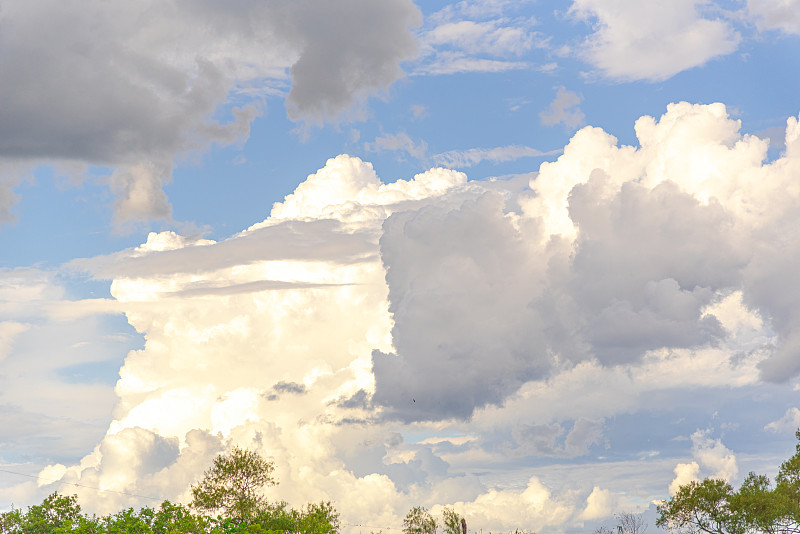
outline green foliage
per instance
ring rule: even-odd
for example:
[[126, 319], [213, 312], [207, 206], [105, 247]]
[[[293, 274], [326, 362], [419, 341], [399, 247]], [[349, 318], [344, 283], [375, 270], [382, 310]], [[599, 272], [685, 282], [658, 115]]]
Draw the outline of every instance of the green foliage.
[[338, 534], [339, 530], [339, 514], [330, 502], [321, 501], [319, 504], [311, 503], [306, 506], [301, 513], [297, 524], [296, 531], [302, 534]]
[[81, 515], [76, 496], [63, 496], [55, 492], [40, 505], [29, 507], [28, 512], [16, 509], [0, 514], [0, 534], [65, 534], [69, 533], [88, 534], [339, 534], [339, 515], [331, 502], [310, 503], [299, 511], [290, 507], [284, 502], [266, 504], [258, 509], [249, 522], [220, 516], [214, 519], [195, 514], [186, 506], [165, 501], [156, 509], [144, 507], [139, 510], [130, 508], [98, 518]]
[[300, 515], [296, 510], [289, 508], [287, 502], [280, 502], [276, 503], [270, 503], [259, 509], [252, 523], [260, 525], [268, 531], [294, 532]]
[[214, 461], [212, 468], [205, 472], [203, 480], [197, 485], [192, 487], [192, 507], [202, 512], [222, 512], [223, 517], [231, 519], [238, 523], [248, 523], [267, 502], [261, 494], [263, 487], [277, 484], [271, 475], [274, 469], [273, 463], [264, 459], [257, 453], [236, 447], [227, 455], [219, 455]]
[[781, 465], [774, 488], [767, 476], [750, 473], [738, 491], [722, 480], [706, 479], [701, 482], [692, 482], [681, 487], [673, 497], [658, 506], [659, 517], [656, 524], [675, 532], [715, 534], [800, 534], [800, 429], [796, 434], [798, 441], [795, 455]]
[[12, 508], [11, 511], [0, 514], [0, 534], [11, 534], [21, 532], [20, 527], [23, 520], [23, 515], [20, 509]]
[[127, 533], [134, 534], [152, 534], [151, 519], [150, 514], [146, 513], [147, 509], [143, 509], [137, 514], [132, 507], [102, 519], [108, 534], [123, 534]]
[[443, 534], [462, 534], [462, 521], [466, 521], [451, 508], [445, 507], [442, 512], [442, 520]]
[[29, 507], [26, 514], [16, 509], [3, 514], [0, 518], [0, 534], [44, 534], [80, 531], [88, 534], [94, 531], [90, 520], [81, 515], [80, 508], [76, 496], [63, 496], [56, 492], [46, 497], [42, 504]]
[[76, 495], [66, 496], [54, 492], [39, 505], [31, 506], [26, 513], [16, 509], [0, 515], [0, 534], [64, 534], [68, 533], [87, 534], [192, 534], [210, 532], [210, 521], [203, 517], [195, 515], [185, 506], [164, 501], [157, 510], [147, 507], [137, 510], [130, 508], [98, 518], [81, 514]]
[[[164, 501], [159, 508], [144, 507], [138, 510], [130, 508], [98, 518], [82, 514], [75, 495], [65, 496], [54, 492], [39, 505], [29, 507], [27, 512], [17, 509], [0, 514], [0, 534], [301, 534], [339, 534], [339, 514], [331, 502], [310, 503], [300, 510], [293, 509], [285, 502], [269, 503], [259, 492], [264, 486], [276, 484], [272, 477], [273, 465], [255, 453], [237, 448], [228, 455], [219, 455], [201, 483], [192, 488], [193, 500], [191, 507]], [[190, 509], [223, 512], [214, 519]]]
[[435, 520], [426, 508], [417, 506], [410, 510], [404, 519], [403, 524], [403, 530], [404, 534], [435, 534], [437, 525]]
[[717, 479], [706, 479], [701, 482], [694, 481], [680, 487], [677, 493], [670, 500], [658, 506], [658, 511], [660, 515], [657, 521], [657, 526], [666, 528], [671, 531], [695, 533], [704, 532], [710, 534], [741, 534], [741, 529], [739, 515], [730, 509], [729, 502], [733, 494], [733, 489], [727, 482]]
[[[153, 514], [153, 518], [151, 522], [152, 530], [153, 534], [185, 534], [203, 532], [209, 528], [210, 522], [207, 518], [195, 515], [184, 505], [171, 503], [170, 501], [164, 501], [160, 506], [159, 510]], [[146, 510], [142, 508], [142, 513]]]

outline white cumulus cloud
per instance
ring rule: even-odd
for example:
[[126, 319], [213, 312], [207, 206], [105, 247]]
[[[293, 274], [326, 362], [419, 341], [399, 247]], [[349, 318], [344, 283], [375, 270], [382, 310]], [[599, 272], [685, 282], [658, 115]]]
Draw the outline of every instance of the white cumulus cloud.
[[584, 42], [581, 54], [605, 76], [619, 80], [641, 80], [658, 81], [667, 79], [682, 71], [702, 65], [713, 58], [729, 54], [737, 49], [741, 37], [729, 22], [718, 17], [706, 17], [702, 9], [705, 3], [697, 0], [677, 0], [669, 2], [639, 2], [635, 0], [574, 0], [569, 10], [574, 16], [592, 23], [596, 29]]

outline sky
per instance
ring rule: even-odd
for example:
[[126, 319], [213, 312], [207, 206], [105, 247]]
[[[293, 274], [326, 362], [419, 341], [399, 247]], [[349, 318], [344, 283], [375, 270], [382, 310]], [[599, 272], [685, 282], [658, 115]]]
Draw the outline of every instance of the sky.
[[714, 475], [738, 485], [750, 470], [772, 476], [793, 451], [800, 420], [800, 60], [800, 0], [566, 0], [562, 1], [246, 0], [0, 1], [0, 511], [35, 504], [54, 491], [77, 494], [85, 510], [96, 514], [190, 498], [189, 489], [217, 455], [237, 444], [273, 459], [278, 483], [267, 496], [293, 503], [333, 500], [347, 533], [398, 529], [411, 506], [450, 507], [466, 517], [470, 531], [590, 532], [622, 511], [655, 516], [654, 504], [689, 481]]

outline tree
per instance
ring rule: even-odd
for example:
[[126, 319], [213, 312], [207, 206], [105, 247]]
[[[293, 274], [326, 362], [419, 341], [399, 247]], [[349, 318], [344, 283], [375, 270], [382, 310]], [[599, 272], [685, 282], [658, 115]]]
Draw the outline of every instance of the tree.
[[641, 514], [636, 514], [628, 512], [623, 512], [615, 516], [618, 522], [617, 531], [620, 534], [643, 534], [647, 529], [647, 524]]
[[157, 511], [147, 508], [142, 509], [139, 515], [147, 518], [151, 527], [153, 534], [188, 534], [202, 532], [206, 531], [209, 525], [208, 520], [201, 516], [195, 515], [184, 505], [174, 503], [164, 500]]
[[283, 502], [269, 503], [260, 509], [253, 521], [269, 531], [275, 531], [294, 532], [300, 515], [297, 511], [289, 507], [288, 503]]
[[27, 513], [23, 517], [18, 532], [25, 534], [36, 534], [63, 531], [69, 532], [79, 526], [83, 517], [81, 513], [81, 508], [77, 501], [77, 495], [66, 496], [55, 492], [50, 495], [39, 505], [30, 506]]
[[266, 486], [277, 485], [272, 476], [275, 464], [264, 459], [256, 452], [234, 447], [230, 453], [217, 456], [211, 469], [205, 472], [203, 480], [192, 488], [192, 507], [198, 510], [212, 513], [221, 511], [224, 516], [238, 523], [248, 522], [267, 502], [260, 492]]
[[404, 519], [403, 524], [403, 530], [404, 534], [435, 534], [437, 525], [435, 520], [426, 508], [417, 506], [410, 510]]
[[723, 480], [708, 478], [701, 482], [693, 481], [680, 487], [675, 495], [667, 501], [658, 506], [659, 517], [656, 524], [660, 527], [665, 527], [671, 532], [687, 532], [693, 534], [742, 534], [740, 514], [730, 508], [730, 502], [733, 492], [732, 486]]
[[330, 502], [323, 501], [317, 504], [313, 503], [307, 504], [305, 508], [300, 515], [299, 521], [297, 523], [297, 531], [303, 534], [337, 534], [339, 530], [339, 514]]
[[673, 497], [658, 506], [659, 517], [656, 524], [675, 532], [686, 532], [692, 534], [800, 534], [800, 429], [795, 433], [798, 440], [795, 454], [781, 465], [774, 488], [767, 476], [749, 473], [739, 490], [735, 492], [728, 482], [716, 479], [706, 479], [700, 482], [691, 482], [681, 487]]
[[443, 534], [466, 534], [462, 524], [465, 526], [465, 519], [458, 514], [451, 508], [445, 507], [442, 511], [442, 518]]
[[8, 512], [0, 513], [0, 534], [11, 534], [20, 532], [20, 526], [23, 520], [23, 515], [21, 510], [12, 506], [12, 509]]
[[643, 534], [647, 528], [647, 524], [641, 514], [636, 514], [629, 512], [623, 512], [615, 515], [617, 522], [616, 528], [611, 528], [607, 526], [600, 526], [594, 530], [594, 534]]

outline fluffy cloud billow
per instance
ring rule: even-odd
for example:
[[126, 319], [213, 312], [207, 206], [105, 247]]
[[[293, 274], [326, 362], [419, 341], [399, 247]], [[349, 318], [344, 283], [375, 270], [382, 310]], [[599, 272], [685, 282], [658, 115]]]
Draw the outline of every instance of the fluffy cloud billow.
[[[382, 183], [370, 164], [345, 154], [332, 159], [271, 210], [270, 217], [229, 239], [192, 241], [172, 233], [154, 234], [138, 249], [72, 264], [102, 277], [113, 277], [112, 294], [130, 322], [146, 338], [144, 348], [129, 352], [115, 389], [119, 399], [105, 439], [77, 465], [48, 467], [47, 474], [68, 482], [161, 498], [187, 499], [186, 488], [215, 454], [231, 443], [253, 448], [274, 459], [280, 486], [269, 491], [296, 504], [322, 498], [335, 500], [347, 523], [396, 526], [411, 505], [451, 505], [480, 528], [548, 527], [580, 524], [612, 512], [612, 505], [641, 507], [665, 495], [676, 476], [687, 480], [705, 470], [734, 478], [740, 461], [711, 430], [673, 425], [658, 429], [671, 443], [694, 443], [694, 448], [661, 452], [644, 443], [619, 443], [607, 431], [627, 417], [645, 421], [691, 414], [686, 394], [727, 395], [797, 378], [798, 303], [796, 243], [782, 230], [799, 224], [800, 191], [793, 182], [800, 171], [800, 129], [797, 118], [788, 119], [785, 154], [767, 162], [767, 142], [742, 133], [723, 105], [678, 103], [659, 118], [643, 117], [635, 123], [639, 146], [620, 146], [612, 135], [591, 126], [577, 132], [556, 162], [544, 163], [523, 190], [512, 181], [470, 182], [463, 173], [439, 168], [393, 183]], [[138, 503], [136, 497], [74, 488], [100, 511]], [[579, 459], [591, 454], [615, 458], [578, 476]], [[5, 347], [21, 332], [13, 324], [0, 331]]]
[[[402, 419], [469, 417], [477, 407], [501, 403], [527, 381], [545, 377], [559, 364], [597, 359], [603, 365], [636, 364], [650, 351], [662, 349], [698, 349], [721, 344], [729, 335], [717, 317], [704, 310], [734, 291], [743, 290], [748, 305], [772, 288], [791, 286], [794, 271], [785, 264], [793, 256], [779, 240], [770, 242], [767, 235], [788, 212], [775, 208], [772, 200], [796, 164], [791, 142], [784, 157], [764, 166], [767, 144], [756, 136], [739, 136], [737, 122], [727, 117], [723, 105], [699, 106], [675, 103], [659, 121], [646, 117], [636, 122], [640, 148], [617, 146], [616, 140], [600, 129], [586, 128], [577, 133], [556, 162], [544, 164], [526, 192], [514, 197], [483, 192], [455, 207], [438, 203], [417, 211], [395, 214], [386, 221], [380, 247], [387, 273], [395, 355], [375, 354], [376, 402], [398, 412]], [[778, 329], [788, 324], [770, 357], [761, 362], [762, 377], [768, 380], [787, 379], [797, 372], [796, 360], [786, 353], [793, 350], [793, 297], [784, 290], [754, 307]], [[771, 273], [755, 274], [768, 256]], [[796, 119], [789, 119], [787, 140], [795, 135]]]

